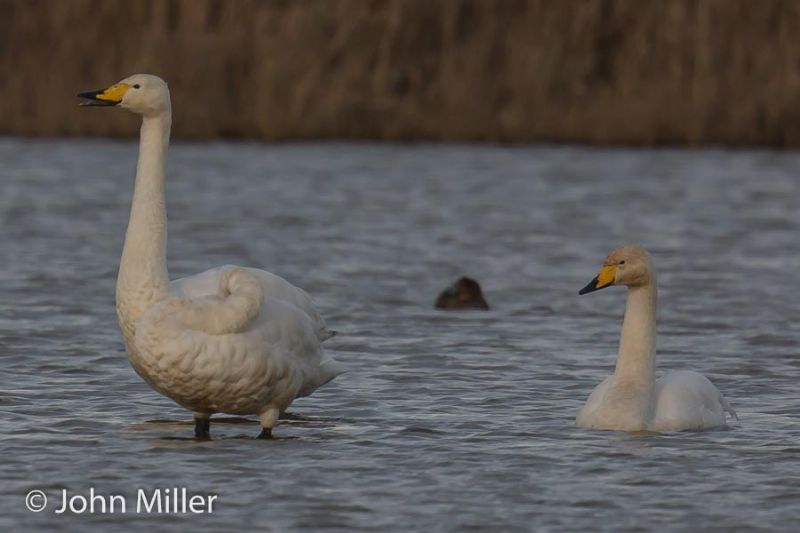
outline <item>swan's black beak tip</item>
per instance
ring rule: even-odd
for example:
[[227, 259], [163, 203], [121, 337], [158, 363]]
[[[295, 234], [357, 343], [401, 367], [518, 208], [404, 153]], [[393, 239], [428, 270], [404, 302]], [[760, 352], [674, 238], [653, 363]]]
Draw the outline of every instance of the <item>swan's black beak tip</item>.
[[617, 269], [615, 265], [604, 265], [600, 270], [597, 276], [592, 279], [586, 286], [579, 291], [579, 295], [581, 295], [596, 291], [610, 286], [614, 284], [617, 273]]
[[582, 295], [599, 290], [604, 287], [598, 287], [599, 277], [594, 277], [586, 286], [579, 290], [578, 295]]
[[119, 102], [98, 99], [98, 95], [104, 92], [104, 88], [99, 90], [95, 90], [76, 93], [76, 97], [84, 99], [84, 101], [80, 102], [78, 106], [100, 106], [105, 107], [117, 105]]

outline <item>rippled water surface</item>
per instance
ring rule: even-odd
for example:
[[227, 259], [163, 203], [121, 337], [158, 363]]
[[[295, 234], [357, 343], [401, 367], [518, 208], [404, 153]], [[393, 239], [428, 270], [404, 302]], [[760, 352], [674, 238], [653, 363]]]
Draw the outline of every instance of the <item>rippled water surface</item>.
[[[270, 441], [257, 441], [258, 423], [233, 419], [212, 423], [213, 441], [194, 441], [190, 415], [150, 389], [129, 367], [114, 316], [114, 284], [130, 202], [137, 144], [96, 141], [28, 141], [0, 139], [0, 381], [1, 443], [0, 529], [183, 531], [251, 530], [436, 531], [796, 529], [800, 513], [800, 392], [800, 156], [787, 153], [460, 146], [173, 144], [168, 163], [169, 255], [173, 279], [226, 262], [266, 268], [309, 290], [338, 336], [325, 344], [351, 370], [309, 398], [296, 401]], [[742, 422], [728, 429], [663, 435], [589, 431], [573, 427], [575, 413], [593, 387], [612, 370], [626, 294], [619, 287], [578, 298], [576, 291], [594, 276], [607, 251], [623, 242], [639, 242], [652, 251], [659, 273], [659, 371], [691, 368], [707, 374], [737, 408]], [[136, 515], [136, 490], [185, 486], [190, 492], [219, 495], [212, 515]], [[481, 280], [492, 311], [445, 313], [430, 309], [437, 293], [462, 273]], [[89, 495], [90, 487], [102, 495], [121, 494], [128, 502], [126, 514], [55, 514], [62, 493]], [[25, 493], [41, 488], [51, 503], [36, 515], [25, 508]]]

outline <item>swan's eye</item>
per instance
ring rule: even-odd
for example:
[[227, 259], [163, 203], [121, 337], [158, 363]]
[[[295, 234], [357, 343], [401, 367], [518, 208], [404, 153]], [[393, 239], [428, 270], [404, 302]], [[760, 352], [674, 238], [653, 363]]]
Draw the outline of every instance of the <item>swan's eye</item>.
[[625, 260], [621, 260], [619, 263], [619, 265], [623, 265], [625, 264]]
[[138, 84], [134, 84], [133, 87], [135, 89], [139, 89], [140, 87], [140, 85]]

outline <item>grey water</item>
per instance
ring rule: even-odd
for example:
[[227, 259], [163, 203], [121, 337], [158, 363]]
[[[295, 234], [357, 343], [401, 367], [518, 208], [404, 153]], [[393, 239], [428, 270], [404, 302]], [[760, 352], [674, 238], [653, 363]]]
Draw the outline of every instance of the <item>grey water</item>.
[[[173, 279], [226, 263], [265, 268], [308, 290], [337, 335], [325, 347], [350, 370], [312, 396], [296, 401], [270, 441], [257, 441], [258, 422], [226, 418], [212, 424], [210, 442], [192, 439], [191, 415], [151, 390], [129, 367], [115, 319], [114, 285], [130, 204], [137, 147], [136, 142], [27, 140], [0, 139], [0, 530], [265, 531], [670, 531], [729, 530], [794, 531], [800, 518], [800, 184], [800, 154], [763, 151], [598, 149], [574, 147], [503, 147], [460, 145], [173, 143], [168, 162], [169, 260]], [[574, 416], [593, 387], [612, 371], [624, 307], [625, 289], [615, 287], [579, 298], [577, 291], [595, 275], [608, 250], [627, 242], [640, 243], [653, 253], [659, 280], [658, 372], [689, 368], [706, 374], [737, 409], [741, 422], [722, 429], [658, 435], [585, 430], [574, 427]], [[161, 488], [218, 496], [210, 514], [135, 513], [136, 491]], [[491, 311], [436, 312], [431, 305], [439, 291], [464, 273], [482, 282]], [[64, 489], [71, 495], [118, 494], [128, 501], [126, 512], [56, 512]], [[41, 490], [50, 499], [43, 512], [29, 512], [24, 499], [30, 490]]]

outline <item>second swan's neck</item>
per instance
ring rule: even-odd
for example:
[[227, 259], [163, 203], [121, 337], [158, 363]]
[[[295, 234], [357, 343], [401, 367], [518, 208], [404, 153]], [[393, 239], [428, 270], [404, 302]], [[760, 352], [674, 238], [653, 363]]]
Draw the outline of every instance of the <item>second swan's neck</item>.
[[637, 383], [649, 387], [653, 385], [655, 377], [656, 347], [656, 312], [657, 294], [655, 277], [647, 285], [629, 288], [628, 292], [625, 315], [622, 328], [619, 350], [615, 372], [615, 379], [631, 383]]
[[132, 206], [117, 281], [117, 303], [121, 321], [131, 324], [151, 305], [167, 297], [169, 283], [166, 260], [167, 224], [165, 197], [165, 158], [170, 136], [171, 116], [168, 111], [157, 115], [144, 117], [140, 132], [140, 144]]

